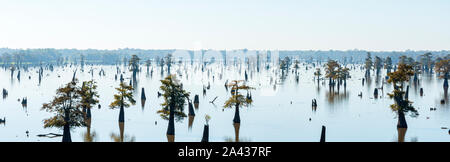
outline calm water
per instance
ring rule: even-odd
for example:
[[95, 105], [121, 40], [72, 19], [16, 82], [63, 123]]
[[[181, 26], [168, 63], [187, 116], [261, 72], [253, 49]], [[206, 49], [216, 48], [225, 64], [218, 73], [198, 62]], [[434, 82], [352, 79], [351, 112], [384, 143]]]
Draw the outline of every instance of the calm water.
[[[319, 141], [322, 124], [327, 127], [326, 141], [382, 141], [386, 142], [397, 141], [396, 114], [388, 106], [394, 102], [385, 94], [392, 91], [392, 85], [385, 85], [378, 99], [373, 98], [374, 87], [381, 87], [385, 73], [383, 69], [378, 83], [372, 71], [372, 79], [363, 86], [361, 81], [365, 72], [357, 65], [350, 72], [352, 78], [347, 81], [347, 91], [341, 87], [340, 95], [330, 95], [327, 82], [318, 86], [313, 75], [315, 69], [312, 65], [302, 64], [299, 69], [300, 79], [297, 84], [294, 74], [290, 72], [284, 80], [280, 80], [280, 74], [273, 69], [261, 68], [258, 74], [255, 67], [248, 71], [248, 85], [256, 87], [252, 92], [254, 104], [250, 107], [241, 109], [240, 141], [264, 142], [269, 141]], [[119, 110], [108, 108], [119, 84], [114, 78], [116, 66], [84, 66], [84, 73], [76, 66], [55, 67], [54, 72], [44, 69], [44, 76], [39, 86], [37, 68], [30, 68], [28, 72], [21, 70], [21, 81], [16, 78], [17, 70], [11, 79], [9, 70], [0, 69], [0, 88], [8, 89], [9, 95], [4, 99], [0, 99], [0, 118], [6, 117], [6, 124], [0, 124], [0, 141], [49, 141], [60, 142], [62, 137], [50, 138], [37, 136], [38, 134], [57, 133], [62, 134], [62, 130], [55, 128], [43, 129], [43, 120], [53, 115], [40, 109], [42, 104], [50, 101], [55, 94], [55, 90], [72, 79], [73, 71], [78, 68], [77, 77], [80, 81], [95, 80], [98, 84], [101, 108], [92, 108], [91, 135], [95, 135], [93, 141], [114, 141], [111, 136], [120, 135], [118, 120]], [[188, 128], [188, 116], [183, 121], [175, 123], [175, 141], [201, 141], [205, 114], [210, 115], [210, 141], [227, 141], [234, 140], [235, 134], [233, 125], [234, 109], [223, 108], [223, 103], [231, 94], [225, 90], [224, 84], [226, 80], [244, 79], [244, 71], [248, 66], [224, 66], [220, 64], [207, 65], [203, 73], [199, 65], [177, 65], [171, 67], [171, 72], [182, 74], [177, 76], [193, 99], [195, 94], [200, 95], [200, 106], [195, 111], [192, 128]], [[409, 126], [404, 141], [450, 141], [448, 130], [440, 127], [450, 127], [450, 105], [440, 105], [440, 100], [444, 98], [442, 80], [433, 75], [424, 74], [420, 77], [420, 84], [415, 86], [411, 83], [409, 98], [421, 114], [416, 118], [406, 117]], [[160, 81], [166, 74], [161, 75], [160, 67], [154, 66], [152, 76], [146, 73], [146, 67], [141, 65], [142, 69], [138, 76], [138, 81], [135, 93], [136, 105], [125, 109], [125, 141], [167, 141], [166, 134], [168, 122], [156, 113], [164, 99], [157, 97]], [[72, 141], [83, 141], [87, 130], [84, 126], [71, 130]], [[143, 108], [140, 99], [141, 88], [145, 88], [147, 100]], [[125, 77], [127, 83], [131, 74], [124, 66], [120, 65]], [[28, 106], [24, 109], [18, 99], [28, 97]], [[316, 97], [318, 104], [316, 112], [311, 109], [311, 101]], [[204, 97], [202, 94], [202, 88], [210, 82], [211, 87]], [[107, 75], [101, 77], [98, 73], [102, 68]], [[424, 97], [419, 95], [420, 87], [424, 87]], [[208, 102], [219, 96], [213, 105]], [[430, 111], [430, 107], [436, 107], [437, 111]], [[95, 75], [88, 73], [92, 67]], [[185, 114], [189, 113], [186, 105]], [[357, 96], [362, 91], [362, 97]], [[29, 136], [24, 132], [29, 131]]]

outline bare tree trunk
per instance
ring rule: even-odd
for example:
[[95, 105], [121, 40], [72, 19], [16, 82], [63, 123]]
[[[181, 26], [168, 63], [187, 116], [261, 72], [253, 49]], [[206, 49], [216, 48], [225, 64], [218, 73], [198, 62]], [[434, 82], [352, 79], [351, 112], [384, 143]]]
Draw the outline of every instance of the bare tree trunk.
[[174, 106], [171, 104], [169, 108], [170, 109], [169, 112], [169, 120], [167, 132], [166, 134], [168, 139], [168, 142], [174, 142], [175, 129], [174, 122]]
[[320, 142], [325, 142], [326, 140], [325, 141], [326, 127], [324, 126], [322, 126], [322, 128]]
[[240, 123], [240, 119], [239, 108], [239, 104], [236, 104], [235, 109], [235, 115], [233, 121], [235, 123]]
[[398, 121], [397, 128], [407, 128], [407, 123], [405, 117], [405, 115], [403, 111], [398, 111]]
[[448, 92], [449, 85], [448, 84], [448, 74], [446, 73], [444, 77], [444, 83], [443, 84], [444, 92]]
[[120, 108], [119, 118], [119, 122], [124, 122], [124, 110], [123, 103]]
[[65, 115], [64, 119], [66, 124], [64, 126], [63, 131], [63, 135], [62, 142], [72, 142], [71, 139], [71, 138], [69, 121], [70, 121], [69, 115], [69, 111], [67, 110], [65, 110]]
[[209, 125], [205, 125], [204, 127], [203, 136], [201, 142], [209, 142]]

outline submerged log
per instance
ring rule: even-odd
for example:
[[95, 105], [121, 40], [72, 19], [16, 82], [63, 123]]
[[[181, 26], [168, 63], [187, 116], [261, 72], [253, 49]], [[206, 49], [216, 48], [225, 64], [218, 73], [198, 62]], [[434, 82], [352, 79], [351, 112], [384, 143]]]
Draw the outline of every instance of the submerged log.
[[214, 104], [215, 100], [219, 97], [217, 96], [211, 101], [209, 102], [213, 104]]
[[47, 137], [51, 138], [55, 137], [64, 136], [62, 134], [50, 133], [46, 134], [39, 134], [36, 136], [41, 137]]

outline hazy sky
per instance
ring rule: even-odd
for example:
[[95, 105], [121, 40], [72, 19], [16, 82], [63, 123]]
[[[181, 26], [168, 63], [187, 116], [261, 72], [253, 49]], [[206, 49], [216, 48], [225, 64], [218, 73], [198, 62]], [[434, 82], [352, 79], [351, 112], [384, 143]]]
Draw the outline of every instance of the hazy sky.
[[378, 50], [450, 50], [450, 0], [262, 0], [0, 0], [0, 47], [19, 48], [82, 48], [112, 49], [123, 48], [164, 49], [239, 49], [243, 48], [254, 49], [300, 49], [327, 50], [331, 49], [342, 50], [353, 49]]

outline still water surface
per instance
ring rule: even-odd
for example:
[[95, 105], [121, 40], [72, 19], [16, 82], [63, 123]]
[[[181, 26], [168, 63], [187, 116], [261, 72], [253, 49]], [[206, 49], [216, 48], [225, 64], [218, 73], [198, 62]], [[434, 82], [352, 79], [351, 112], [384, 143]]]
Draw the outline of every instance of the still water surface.
[[[289, 71], [286, 79], [280, 79], [280, 73], [273, 69], [248, 70], [248, 84], [256, 89], [252, 91], [253, 106], [241, 108], [241, 124], [239, 134], [240, 141], [252, 141], [256, 142], [275, 141], [287, 142], [292, 141], [319, 141], [322, 124], [326, 126], [326, 140], [330, 142], [337, 141], [377, 141], [388, 142], [397, 141], [396, 114], [388, 106], [394, 102], [386, 94], [392, 91], [392, 86], [385, 83], [384, 92], [380, 91], [380, 97], [374, 99], [373, 92], [375, 87], [381, 87], [384, 81], [385, 70], [382, 71], [378, 83], [373, 73], [371, 80], [362, 85], [364, 71], [359, 68], [360, 65], [346, 65], [355, 68], [350, 71], [352, 78], [348, 80], [346, 92], [342, 86], [339, 95], [330, 94], [327, 84], [320, 81], [319, 87], [313, 76], [315, 69], [311, 64], [302, 64], [298, 70], [300, 77], [298, 83], [293, 72]], [[8, 89], [9, 95], [0, 101], [0, 118], [6, 117], [6, 123], [0, 125], [0, 141], [49, 141], [60, 142], [62, 137], [50, 138], [36, 136], [40, 134], [55, 133], [62, 134], [62, 130], [55, 128], [43, 129], [43, 120], [53, 115], [41, 110], [42, 104], [51, 101], [57, 88], [67, 83], [72, 79], [73, 71], [78, 67], [77, 78], [81, 81], [95, 80], [98, 84], [101, 109], [96, 106], [92, 110], [92, 119], [90, 133], [95, 141], [114, 141], [113, 136], [118, 136], [120, 132], [118, 123], [119, 109], [110, 109], [108, 106], [112, 101], [120, 80], [115, 80], [116, 65], [101, 65], [85, 66], [82, 72], [79, 67], [69, 66], [55, 67], [53, 72], [45, 68], [41, 85], [38, 81], [38, 68], [30, 68], [26, 71], [22, 70], [20, 82], [16, 77], [17, 70], [11, 79], [10, 70], [0, 69], [0, 88]], [[209, 140], [213, 142], [235, 141], [235, 130], [233, 126], [234, 109], [223, 108], [223, 104], [230, 95], [224, 86], [226, 80], [244, 79], [246, 66], [224, 66], [220, 64], [209, 65], [202, 73], [200, 65], [176, 65], [171, 68], [172, 73], [177, 73], [185, 89], [191, 93], [191, 100], [197, 93], [200, 97], [200, 106], [195, 111], [192, 128], [188, 128], [189, 118], [175, 123], [175, 141], [201, 141], [206, 113], [213, 118], [209, 121], [210, 129]], [[151, 66], [152, 75], [147, 74], [146, 67], [142, 66], [135, 92], [136, 105], [125, 109], [124, 141], [167, 141], [166, 133], [168, 121], [162, 119], [156, 112], [161, 109], [162, 97], [158, 98], [157, 94], [161, 80], [168, 73], [161, 74], [161, 67]], [[417, 118], [406, 117], [409, 126], [404, 141], [450, 141], [448, 130], [440, 127], [450, 127], [450, 106], [439, 103], [444, 97], [442, 85], [443, 81], [434, 75], [425, 74], [420, 77], [420, 84], [416, 86], [411, 83], [409, 98], [420, 114]], [[71, 130], [72, 141], [79, 142], [85, 141], [86, 126]], [[127, 82], [131, 74], [124, 65], [119, 65]], [[141, 106], [140, 95], [144, 87], [147, 99], [144, 107]], [[28, 105], [24, 109], [18, 99], [28, 97]], [[311, 107], [311, 101], [314, 97], [319, 105], [314, 112]], [[209, 83], [211, 87], [203, 97], [203, 87]], [[424, 88], [424, 96], [419, 95], [419, 88]], [[105, 71], [105, 76], [98, 75], [101, 68]], [[430, 107], [436, 107], [437, 111], [430, 111]], [[208, 103], [217, 97], [215, 104]], [[94, 75], [88, 73], [92, 67]], [[184, 112], [188, 114], [187, 105]], [[362, 91], [362, 97], [357, 96]], [[29, 136], [24, 132], [29, 131]]]

